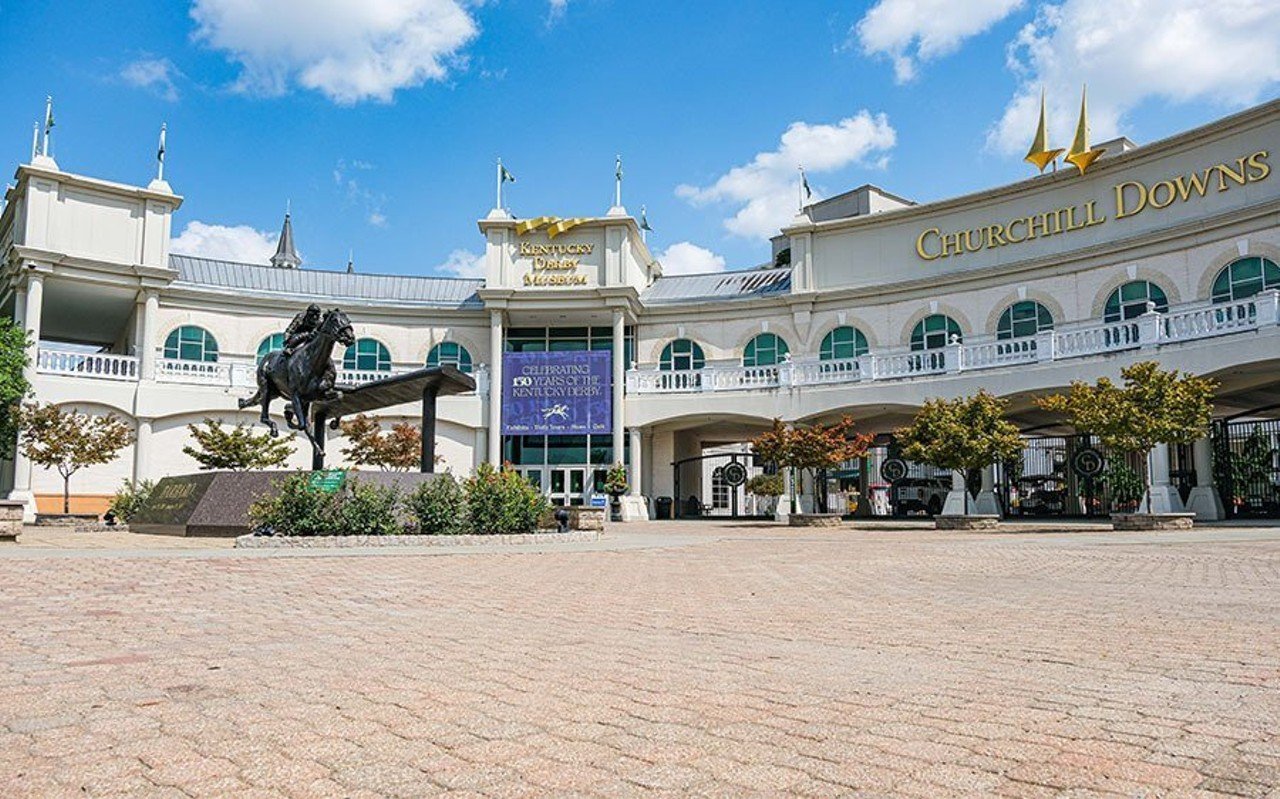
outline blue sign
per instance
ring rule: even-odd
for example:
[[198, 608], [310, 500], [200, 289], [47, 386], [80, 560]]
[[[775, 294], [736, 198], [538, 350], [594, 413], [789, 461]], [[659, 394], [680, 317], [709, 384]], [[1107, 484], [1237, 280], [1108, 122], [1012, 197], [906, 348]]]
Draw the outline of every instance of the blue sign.
[[507, 435], [568, 434], [608, 434], [612, 432], [612, 353], [608, 351], [563, 351], [548, 352], [507, 353], [503, 355], [502, 403], [502, 433]]

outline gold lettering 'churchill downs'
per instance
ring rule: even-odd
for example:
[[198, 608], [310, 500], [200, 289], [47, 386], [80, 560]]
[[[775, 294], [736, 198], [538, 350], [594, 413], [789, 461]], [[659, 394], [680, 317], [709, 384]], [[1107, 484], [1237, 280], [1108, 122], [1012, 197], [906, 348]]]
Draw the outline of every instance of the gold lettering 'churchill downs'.
[[[928, 228], [919, 234], [915, 243], [916, 254], [922, 259], [931, 261], [1073, 232], [1105, 223], [1109, 219], [1098, 209], [1098, 200], [1090, 200], [1080, 205], [1069, 206], [958, 231], [944, 231], [938, 227]], [[1118, 220], [1133, 216], [1148, 208], [1162, 210], [1178, 203], [1189, 202], [1215, 192], [1222, 192], [1266, 179], [1273, 171], [1267, 161], [1270, 152], [1263, 150], [1234, 160], [1214, 165], [1195, 172], [1148, 184], [1135, 180], [1123, 181], [1113, 187], [1114, 219]]]

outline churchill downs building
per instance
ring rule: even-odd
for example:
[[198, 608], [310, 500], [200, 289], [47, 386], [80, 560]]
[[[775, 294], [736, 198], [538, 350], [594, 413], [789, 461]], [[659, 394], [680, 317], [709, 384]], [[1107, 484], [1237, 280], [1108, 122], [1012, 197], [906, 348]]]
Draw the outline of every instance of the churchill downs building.
[[[939, 511], [950, 477], [896, 459], [890, 434], [929, 398], [969, 395], [983, 388], [1009, 400], [1011, 416], [1028, 437], [1022, 464], [986, 474], [987, 498], [1009, 514], [1090, 515], [1111, 509], [1106, 480], [1086, 479], [1073, 456], [1091, 444], [1036, 408], [1033, 398], [1152, 359], [1220, 382], [1213, 435], [1189, 447], [1158, 447], [1150, 456], [1157, 507], [1189, 507], [1204, 517], [1276, 513], [1280, 393], [1280, 183], [1274, 149], [1280, 142], [1280, 100], [1155, 143], [1110, 142], [1085, 172], [1070, 164], [1019, 183], [920, 205], [869, 185], [805, 207], [776, 237], [769, 262], [758, 269], [665, 277], [635, 220], [618, 204], [601, 217], [517, 219], [497, 208], [477, 223], [485, 244], [485, 280], [369, 274], [301, 266], [288, 220], [271, 266], [228, 262], [170, 249], [171, 219], [183, 200], [162, 180], [135, 187], [66, 172], [44, 155], [18, 167], [0, 222], [4, 293], [0, 307], [34, 333], [29, 377], [38, 400], [119, 416], [135, 427], [136, 441], [112, 463], [78, 472], [72, 485], [78, 509], [100, 509], [123, 480], [192, 472], [187, 425], [210, 418], [255, 421], [235, 400], [253, 393], [255, 363], [282, 343], [281, 331], [307, 303], [344, 309], [355, 325], [356, 344], [337, 351], [340, 384], [355, 385], [429, 365], [452, 364], [475, 376], [475, 393], [440, 398], [436, 450], [446, 467], [464, 474], [483, 461], [510, 463], [559, 503], [591, 503], [600, 496], [606, 466], [622, 460], [632, 476], [627, 515], [747, 514], [767, 510], [741, 483], [759, 470], [746, 444], [776, 418], [800, 424], [852, 416], [861, 430], [882, 436], [868, 457], [823, 477], [837, 508], [858, 489], [860, 512]], [[54, 511], [60, 478], [19, 456], [2, 471], [8, 495]], [[417, 418], [417, 407], [385, 411], [384, 422]], [[309, 451], [299, 446], [293, 465], [307, 466]]]

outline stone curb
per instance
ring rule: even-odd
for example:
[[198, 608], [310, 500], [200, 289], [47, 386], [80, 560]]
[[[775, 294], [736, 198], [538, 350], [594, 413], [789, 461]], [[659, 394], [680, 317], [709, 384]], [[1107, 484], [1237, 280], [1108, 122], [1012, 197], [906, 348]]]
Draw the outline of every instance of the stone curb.
[[235, 538], [235, 548], [275, 549], [299, 548], [322, 549], [369, 547], [430, 547], [583, 543], [599, 541], [601, 534], [593, 531], [587, 532], [577, 531], [565, 533], [544, 533], [501, 535], [397, 535], [375, 536], [360, 535], [350, 536], [260, 536], [246, 535]]

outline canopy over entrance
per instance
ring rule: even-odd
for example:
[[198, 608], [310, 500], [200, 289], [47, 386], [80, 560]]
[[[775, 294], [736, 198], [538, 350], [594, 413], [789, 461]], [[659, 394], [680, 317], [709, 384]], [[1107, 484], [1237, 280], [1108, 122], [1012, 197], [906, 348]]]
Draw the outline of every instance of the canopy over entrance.
[[342, 417], [421, 400], [421, 449], [420, 472], [433, 473], [435, 456], [436, 404], [439, 396], [459, 394], [474, 391], [476, 387], [474, 379], [453, 366], [425, 368], [352, 387], [339, 386], [342, 398], [332, 401], [319, 401], [312, 404], [313, 433], [318, 446], [314, 452], [312, 468], [318, 470], [325, 468], [325, 426], [335, 429]]

